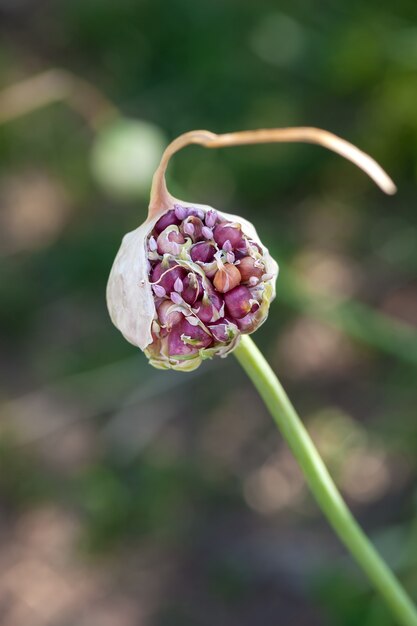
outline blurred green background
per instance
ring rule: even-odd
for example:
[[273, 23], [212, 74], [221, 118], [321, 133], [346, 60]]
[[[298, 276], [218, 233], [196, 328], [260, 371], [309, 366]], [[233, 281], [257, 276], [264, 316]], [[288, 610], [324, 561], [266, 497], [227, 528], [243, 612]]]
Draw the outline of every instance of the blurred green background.
[[269, 126], [316, 125], [340, 134], [377, 158], [398, 183], [398, 195], [387, 198], [354, 166], [317, 147], [300, 145], [245, 147], [214, 151], [192, 146], [174, 158], [169, 171], [169, 187], [176, 196], [249, 217], [281, 265], [277, 299], [256, 339], [287, 388], [354, 513], [410, 591], [417, 599], [417, 390], [417, 238], [416, 217], [417, 145], [417, 11], [414, 1], [359, 0], [346, 3], [294, 1], [172, 0], [0, 0], [0, 371], [0, 622], [8, 626], [242, 626], [288, 624], [315, 626], [390, 626], [392, 620], [331, 532], [305, 488], [302, 477], [261, 402], [233, 358], [205, 364], [193, 374], [163, 373], [149, 368], [143, 355], [123, 340], [109, 320], [104, 300], [107, 277], [122, 236], [145, 219], [151, 175], [167, 141], [194, 127], [220, 132]]

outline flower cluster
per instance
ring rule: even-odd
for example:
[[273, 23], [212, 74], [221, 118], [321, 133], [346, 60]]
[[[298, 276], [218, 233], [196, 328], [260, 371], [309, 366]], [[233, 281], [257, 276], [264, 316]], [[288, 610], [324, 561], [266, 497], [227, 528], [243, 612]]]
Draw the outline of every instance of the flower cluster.
[[321, 145], [350, 160], [364, 171], [388, 194], [396, 193], [394, 183], [374, 160], [351, 144], [327, 131], [310, 127], [252, 130], [218, 135], [206, 130], [189, 131], [174, 139], [166, 148], [153, 178], [147, 221], [125, 236], [111, 270], [107, 287], [107, 304], [112, 321], [126, 339], [146, 353], [154, 367], [190, 371], [199, 366], [203, 359], [226, 355], [236, 347], [242, 334], [253, 332], [266, 320], [270, 303], [275, 295], [275, 283], [278, 273], [278, 265], [260, 241], [253, 224], [242, 218], [217, 211], [208, 206], [191, 204], [174, 198], [167, 189], [165, 177], [166, 169], [172, 156], [187, 145], [196, 144], [209, 148], [272, 142], [306, 142]]
[[145, 351], [154, 367], [173, 368], [189, 371], [198, 366], [202, 360], [217, 355], [224, 356], [236, 347], [241, 333], [250, 333], [257, 329], [266, 318], [270, 301], [273, 297], [276, 272], [267, 251], [258, 240], [254, 232], [245, 232], [240, 222], [213, 209], [177, 204], [156, 221], [146, 240], [148, 278], [153, 292], [155, 307], [155, 318], [152, 323], [152, 340]]

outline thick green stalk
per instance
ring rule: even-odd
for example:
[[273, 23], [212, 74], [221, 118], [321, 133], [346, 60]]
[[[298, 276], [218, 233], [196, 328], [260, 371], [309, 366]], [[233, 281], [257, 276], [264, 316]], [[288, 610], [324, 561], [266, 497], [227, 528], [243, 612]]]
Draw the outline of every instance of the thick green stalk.
[[249, 336], [243, 336], [234, 354], [257, 389], [300, 465], [306, 479], [320, 507], [339, 537], [357, 561], [381, 595], [400, 624], [404, 626], [417, 626], [417, 610], [395, 576], [377, 552], [353, 517], [341, 496], [310, 437], [279, 381], [263, 356]]

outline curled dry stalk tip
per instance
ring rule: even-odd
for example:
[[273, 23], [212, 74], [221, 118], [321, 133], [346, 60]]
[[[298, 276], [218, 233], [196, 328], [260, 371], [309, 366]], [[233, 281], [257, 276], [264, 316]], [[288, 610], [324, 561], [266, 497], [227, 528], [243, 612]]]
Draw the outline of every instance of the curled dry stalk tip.
[[154, 211], [169, 203], [170, 195], [166, 188], [165, 173], [171, 157], [181, 149], [191, 144], [197, 144], [209, 148], [219, 148], [243, 145], [270, 143], [283, 143], [300, 142], [316, 144], [324, 147], [340, 155], [355, 164], [361, 169], [386, 193], [390, 195], [396, 193], [396, 187], [393, 181], [374, 159], [350, 143], [330, 132], [312, 127], [290, 127], [284, 128], [262, 129], [221, 134], [216, 134], [206, 130], [197, 130], [184, 133], [171, 142], [162, 155], [160, 164], [154, 176], [151, 194], [150, 212]]

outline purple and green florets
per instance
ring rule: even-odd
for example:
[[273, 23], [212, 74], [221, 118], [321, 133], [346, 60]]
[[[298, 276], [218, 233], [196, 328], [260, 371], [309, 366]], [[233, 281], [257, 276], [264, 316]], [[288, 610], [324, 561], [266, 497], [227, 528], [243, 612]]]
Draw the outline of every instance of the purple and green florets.
[[273, 288], [265, 260], [267, 251], [258, 243], [244, 233], [239, 223], [229, 221], [214, 210], [176, 205], [157, 221], [147, 240], [147, 254], [149, 265], [149, 278], [155, 299], [156, 317], [152, 326], [153, 342], [148, 346], [146, 351], [153, 365], [158, 367], [191, 370], [198, 366], [202, 360], [217, 355], [224, 356], [235, 347], [241, 334], [253, 332], [266, 318]]

